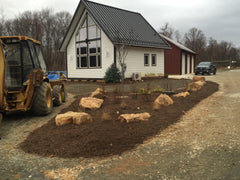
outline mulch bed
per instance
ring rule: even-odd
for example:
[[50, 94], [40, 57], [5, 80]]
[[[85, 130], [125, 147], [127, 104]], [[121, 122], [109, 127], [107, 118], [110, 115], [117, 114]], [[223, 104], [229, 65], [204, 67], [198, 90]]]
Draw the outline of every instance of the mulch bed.
[[[116, 98], [116, 94], [112, 93], [108, 93], [103, 105], [99, 110], [93, 111], [86, 110], [93, 118], [93, 123], [89, 124], [85, 124], [80, 126], [71, 124], [58, 127], [55, 124], [55, 119], [51, 119], [48, 123], [32, 132], [25, 141], [20, 144], [20, 148], [26, 152], [43, 156], [59, 157], [66, 158], [91, 157], [117, 155], [132, 149], [137, 145], [142, 143], [149, 138], [157, 134], [170, 125], [177, 122], [183, 114], [192, 108], [198, 103], [218, 90], [218, 84], [211, 82], [207, 82], [199, 91], [191, 92], [190, 95], [185, 98], [173, 98], [174, 104], [167, 107], [161, 107], [161, 109], [157, 111], [153, 111], [153, 102], [160, 93], [153, 93], [150, 95], [137, 95], [125, 94], [129, 97], [125, 99], [127, 106], [125, 110], [120, 110], [120, 100]], [[147, 112], [151, 114], [150, 120], [146, 122], [122, 123], [117, 120], [118, 116], [123, 113], [140, 113], [142, 112]], [[69, 111], [79, 111], [78, 105], [81, 97], [79, 96], [70, 106], [62, 111], [62, 113]], [[112, 121], [102, 121], [101, 117], [103, 112], [111, 113]]]

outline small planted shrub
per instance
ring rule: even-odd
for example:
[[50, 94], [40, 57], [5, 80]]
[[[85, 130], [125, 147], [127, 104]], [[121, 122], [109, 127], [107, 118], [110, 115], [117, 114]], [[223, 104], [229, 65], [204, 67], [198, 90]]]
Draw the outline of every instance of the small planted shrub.
[[158, 87], [154, 89], [153, 88], [153, 92], [155, 92], [156, 93], [165, 91], [165, 89], [164, 89], [159, 86], [160, 87]]
[[149, 88], [140, 88], [138, 92], [138, 94], [151, 94], [151, 92]]
[[168, 74], [164, 74], [164, 78], [168, 78]]
[[121, 92], [120, 87], [116, 86], [113, 90], [114, 93], [120, 93]]
[[104, 79], [106, 83], [119, 83], [121, 79], [121, 75], [120, 71], [116, 66], [115, 64], [112, 64], [107, 70], [105, 74]]
[[144, 75], [146, 76], [144, 77], [155, 77], [157, 75], [154, 73], [148, 73]]
[[111, 115], [109, 113], [103, 112], [102, 117], [101, 116], [102, 121], [111, 121], [112, 119]]

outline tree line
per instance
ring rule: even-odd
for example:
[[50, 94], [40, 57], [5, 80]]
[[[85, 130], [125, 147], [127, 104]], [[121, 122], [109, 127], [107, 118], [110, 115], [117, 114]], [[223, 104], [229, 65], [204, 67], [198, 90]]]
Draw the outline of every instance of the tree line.
[[12, 19], [5, 19], [3, 13], [1, 13], [0, 18], [0, 36], [27, 36], [31, 38], [35, 39], [41, 42], [43, 54], [45, 59], [48, 70], [66, 70], [66, 66], [65, 57], [64, 53], [59, 52], [59, 48], [67, 30], [71, 20], [72, 16], [69, 12], [62, 11], [56, 13], [51, 9], [44, 9], [40, 11], [26, 11], [20, 14], [16, 17]]
[[233, 43], [227, 41], [223, 41], [219, 42], [213, 38], [211, 36], [208, 40], [203, 32], [203, 31], [195, 27], [192, 28], [182, 36], [179, 32], [178, 30], [173, 30], [175, 29], [168, 24], [170, 23], [165, 23], [160, 29], [159, 33], [164, 35], [172, 39], [174, 39], [178, 42], [184, 45], [192, 50], [197, 53], [197, 63], [201, 62], [202, 61], [210, 61], [220, 66], [227, 66], [229, 65], [234, 66], [239, 66], [240, 64], [240, 49], [235, 47]]
[[[71, 21], [72, 16], [69, 12], [63, 11], [55, 13], [52, 9], [47, 8], [40, 11], [26, 11], [20, 14], [16, 17], [12, 19], [4, 19], [4, 13], [0, 11], [0, 36], [28, 36], [41, 42], [42, 46], [43, 53], [49, 71], [50, 70], [66, 70], [66, 66], [65, 55], [63, 52], [59, 52], [59, 48]], [[225, 66], [231, 64], [231, 62], [236, 62], [235, 65], [240, 65], [240, 49], [237, 49], [231, 42], [223, 41], [219, 42], [211, 37], [207, 41], [207, 39], [203, 32], [199, 29], [194, 27], [192, 28], [182, 36], [179, 32], [169, 25], [169, 23], [165, 23], [160, 29], [159, 33], [160, 33], [184, 45], [197, 53], [197, 63], [201, 61], [210, 61], [218, 63], [221, 66]]]

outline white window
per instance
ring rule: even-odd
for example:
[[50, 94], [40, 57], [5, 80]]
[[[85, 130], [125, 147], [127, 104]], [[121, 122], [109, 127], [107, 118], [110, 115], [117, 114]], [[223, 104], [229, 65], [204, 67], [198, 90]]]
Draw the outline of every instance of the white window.
[[152, 54], [152, 66], [156, 66], [157, 65], [156, 62], [156, 54]]
[[101, 68], [101, 32], [100, 30], [91, 17], [87, 14], [84, 20], [77, 33], [76, 34], [76, 54], [77, 60], [76, 58], [77, 64], [77, 68]]
[[149, 54], [144, 54], [144, 66], [149, 66]]

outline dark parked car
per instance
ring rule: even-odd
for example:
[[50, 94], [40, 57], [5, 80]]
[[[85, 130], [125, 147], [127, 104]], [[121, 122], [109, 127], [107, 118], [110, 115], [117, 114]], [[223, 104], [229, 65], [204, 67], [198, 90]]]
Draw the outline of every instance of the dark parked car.
[[216, 72], [216, 66], [211, 62], [200, 62], [195, 68], [195, 75], [200, 74], [204, 75], [206, 73], [210, 75], [212, 72], [215, 76]]

